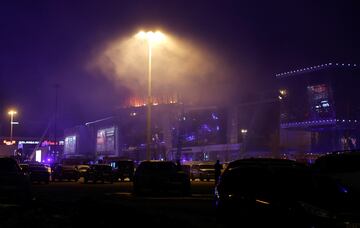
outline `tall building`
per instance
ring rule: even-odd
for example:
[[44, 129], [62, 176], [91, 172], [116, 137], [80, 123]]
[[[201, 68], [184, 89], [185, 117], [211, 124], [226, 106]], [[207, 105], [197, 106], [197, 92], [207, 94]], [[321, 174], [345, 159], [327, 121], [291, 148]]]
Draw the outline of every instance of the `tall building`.
[[280, 134], [282, 150], [286, 153], [301, 157], [307, 154], [315, 154], [320, 155], [324, 153], [341, 150], [358, 149], [360, 136], [360, 97], [357, 91], [360, 81], [360, 73], [359, 68], [356, 64], [329, 63], [293, 70], [287, 72], [276, 74], [279, 86], [279, 99], [281, 104], [280, 111]]

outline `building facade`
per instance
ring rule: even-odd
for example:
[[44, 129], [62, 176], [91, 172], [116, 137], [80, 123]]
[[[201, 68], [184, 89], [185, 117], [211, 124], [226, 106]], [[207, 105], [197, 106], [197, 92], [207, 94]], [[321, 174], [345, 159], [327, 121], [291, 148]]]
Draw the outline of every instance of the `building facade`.
[[282, 152], [300, 157], [311, 154], [322, 154], [335, 151], [359, 149], [360, 125], [360, 101], [357, 89], [359, 82], [360, 71], [356, 64], [331, 63], [327, 63], [319, 65], [295, 70], [287, 72], [276, 74], [279, 85], [279, 99], [281, 104], [280, 111], [280, 133]]
[[[276, 120], [278, 116], [277, 99], [273, 99], [269, 102], [254, 102], [242, 105], [224, 106], [200, 106], [186, 105], [179, 103], [157, 104], [152, 105], [151, 122], [151, 159], [160, 160], [205, 161], [212, 161], [219, 160], [224, 162], [247, 157], [267, 157], [276, 155], [275, 151], [278, 137], [274, 137], [278, 131], [279, 124]], [[128, 158], [138, 161], [147, 159], [146, 152], [146, 118], [147, 108], [144, 104], [135, 106], [120, 108], [114, 116], [89, 122], [83, 126], [65, 130], [65, 156], [70, 157], [80, 156], [100, 160], [114, 160], [122, 158]], [[268, 117], [276, 119], [269, 122]]]

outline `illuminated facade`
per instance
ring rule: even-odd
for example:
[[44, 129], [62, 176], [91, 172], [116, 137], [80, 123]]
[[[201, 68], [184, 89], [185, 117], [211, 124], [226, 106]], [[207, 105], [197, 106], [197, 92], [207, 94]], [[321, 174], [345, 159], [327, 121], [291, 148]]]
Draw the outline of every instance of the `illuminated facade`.
[[[176, 160], [176, 159], [187, 160], [214, 160], [219, 159], [223, 161], [233, 160], [239, 157], [240, 149], [238, 134], [238, 125], [236, 121], [229, 121], [231, 117], [229, 110], [225, 108], [213, 107], [189, 107], [181, 104], [172, 103], [166, 104], [153, 105], [152, 114], [151, 159]], [[120, 108], [114, 116], [87, 123], [83, 126], [68, 129], [65, 133], [65, 149], [64, 154], [66, 158], [77, 157], [83, 157], [108, 160], [122, 158], [130, 158], [138, 161], [146, 159], [146, 106], [132, 107]], [[237, 118], [236, 114], [232, 114], [233, 119]]]
[[[163, 103], [153, 103], [151, 117], [151, 159], [162, 160], [203, 161], [230, 161], [241, 158], [252, 157], [265, 157], [274, 156], [278, 139], [277, 135], [279, 126], [278, 120], [278, 98], [258, 101], [259, 97], [252, 97], [254, 102], [224, 106], [203, 106], [185, 105], [174, 100], [168, 100]], [[65, 155], [69, 157], [81, 155], [86, 155], [97, 160], [105, 160], [109, 161], [122, 158], [129, 158], [137, 161], [146, 160], [146, 121], [147, 107], [139, 101], [131, 106], [119, 108], [114, 116], [86, 123], [83, 127], [88, 132], [88, 136], [82, 136], [79, 130], [70, 130], [65, 133]], [[81, 139], [87, 138], [91, 141], [85, 143], [80, 143]], [[84, 145], [91, 145], [92, 149], [83, 149]], [[269, 122], [269, 118], [275, 119]]]
[[63, 158], [94, 158], [94, 153], [93, 155], [94, 149], [93, 150], [94, 145], [94, 141], [92, 139], [91, 131], [85, 126], [77, 126], [72, 128], [65, 130], [64, 135], [64, 147]]
[[[24, 137], [17, 137], [13, 139], [13, 143], [9, 144], [10, 141], [5, 138], [0, 138], [0, 156], [13, 156], [20, 162], [32, 161], [36, 161], [36, 157], [37, 155], [37, 160], [46, 163], [51, 163], [53, 162], [62, 155], [63, 150], [65, 142], [62, 140], [55, 142], [51, 140], [46, 139], [40, 140], [40, 138]], [[56, 151], [59, 153], [55, 154], [52, 152]]]
[[284, 151], [297, 153], [297, 156], [314, 153], [321, 154], [334, 151], [343, 150], [360, 149], [360, 136], [359, 132], [360, 110], [360, 100], [358, 95], [356, 89], [360, 82], [360, 72], [358, 66], [354, 64], [328, 63], [291, 71], [275, 75], [279, 83], [279, 98], [281, 105], [280, 111], [281, 143]]

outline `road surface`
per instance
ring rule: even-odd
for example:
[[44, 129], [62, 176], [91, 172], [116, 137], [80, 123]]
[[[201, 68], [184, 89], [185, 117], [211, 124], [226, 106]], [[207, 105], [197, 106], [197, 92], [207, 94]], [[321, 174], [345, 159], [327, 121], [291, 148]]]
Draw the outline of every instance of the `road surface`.
[[34, 184], [33, 189], [35, 198], [33, 202], [30, 206], [22, 206], [14, 204], [0, 204], [0, 227], [84, 227], [89, 226], [94, 227], [117, 226], [127, 225], [136, 226], [145, 225], [153, 227], [218, 227], [216, 223], [213, 202], [213, 194], [214, 182], [202, 182], [196, 181], [192, 182], [192, 195], [188, 197], [176, 196], [152, 196], [142, 197], [132, 195], [132, 182], [119, 182], [112, 184], [84, 184], [81, 180], [78, 182], [53, 182], [49, 184]]

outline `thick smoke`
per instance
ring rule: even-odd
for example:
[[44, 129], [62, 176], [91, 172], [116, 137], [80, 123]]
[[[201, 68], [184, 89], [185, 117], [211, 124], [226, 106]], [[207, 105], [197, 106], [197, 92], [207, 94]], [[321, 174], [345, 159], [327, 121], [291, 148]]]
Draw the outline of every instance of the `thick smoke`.
[[[152, 90], [153, 96], [176, 96], [187, 103], [202, 104], [215, 104], [226, 101], [232, 92], [230, 80], [230, 70], [223, 62], [220, 57], [216, 56], [203, 46], [183, 40], [177, 38], [172, 36], [166, 35], [165, 41], [158, 43], [152, 44]], [[92, 65], [92, 70], [94, 66], [101, 70], [101, 74], [107, 76], [114, 81], [115, 84], [127, 87], [132, 92], [128, 95], [145, 98], [147, 94], [148, 78], [148, 43], [132, 36], [131, 38], [115, 40], [111, 42], [100, 51]]]

